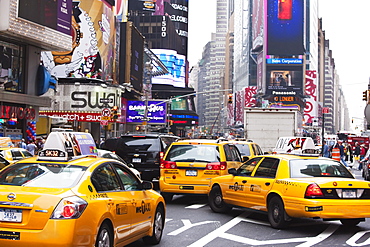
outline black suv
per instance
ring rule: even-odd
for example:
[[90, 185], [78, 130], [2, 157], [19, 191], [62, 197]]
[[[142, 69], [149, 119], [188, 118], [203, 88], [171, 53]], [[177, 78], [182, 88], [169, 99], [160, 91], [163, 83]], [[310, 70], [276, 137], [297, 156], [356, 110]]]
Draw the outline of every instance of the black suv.
[[160, 163], [167, 149], [172, 142], [176, 141], [180, 137], [168, 134], [127, 134], [120, 137], [107, 139], [103, 145], [102, 149], [113, 151], [127, 162], [133, 164], [135, 169], [137, 169], [141, 174], [141, 179], [149, 181], [158, 182], [159, 178], [159, 171]]

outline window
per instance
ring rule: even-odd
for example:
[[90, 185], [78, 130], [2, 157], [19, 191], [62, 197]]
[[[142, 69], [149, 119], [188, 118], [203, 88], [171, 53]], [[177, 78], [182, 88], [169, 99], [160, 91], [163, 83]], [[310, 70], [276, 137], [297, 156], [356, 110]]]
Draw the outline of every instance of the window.
[[275, 178], [275, 177], [279, 162], [279, 159], [271, 158], [265, 158], [258, 167], [254, 176], [256, 177], [260, 177]]
[[255, 158], [248, 161], [241, 166], [237, 171], [238, 175], [245, 176], [250, 176], [255, 168], [256, 166], [262, 158], [258, 157], [260, 158]]
[[24, 47], [0, 41], [0, 82], [3, 86], [3, 90], [24, 93], [24, 85], [23, 74], [24, 62]]
[[106, 164], [96, 169], [93, 174], [91, 178], [93, 184], [95, 188], [98, 192], [109, 191], [117, 191], [122, 190], [121, 185], [120, 187], [119, 179], [116, 174], [116, 173], [112, 167], [108, 164]]
[[236, 146], [232, 145], [225, 145], [223, 146], [225, 151], [226, 157], [226, 161], [237, 161], [241, 162], [240, 154]]
[[123, 167], [119, 165], [115, 164], [114, 167], [121, 180], [125, 191], [139, 190], [139, 183], [136, 177], [129, 172]]

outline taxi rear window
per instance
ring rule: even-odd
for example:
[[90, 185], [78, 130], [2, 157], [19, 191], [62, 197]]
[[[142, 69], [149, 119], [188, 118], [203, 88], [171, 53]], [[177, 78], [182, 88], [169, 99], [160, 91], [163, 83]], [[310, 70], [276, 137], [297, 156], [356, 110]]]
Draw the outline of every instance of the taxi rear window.
[[220, 162], [220, 157], [219, 150], [218, 146], [214, 145], [173, 145], [167, 155], [165, 160], [169, 161], [180, 162], [209, 162], [207, 163], [216, 162]]
[[73, 165], [57, 164], [20, 163], [6, 168], [0, 172], [0, 185], [9, 185], [20, 186], [33, 187], [56, 188], [69, 188], [74, 186], [79, 180], [87, 168]]
[[348, 170], [347, 168], [338, 162], [330, 160], [308, 159], [298, 159], [289, 161], [290, 171], [290, 177], [293, 178], [316, 177], [335, 177], [350, 178], [354, 178], [352, 174]]

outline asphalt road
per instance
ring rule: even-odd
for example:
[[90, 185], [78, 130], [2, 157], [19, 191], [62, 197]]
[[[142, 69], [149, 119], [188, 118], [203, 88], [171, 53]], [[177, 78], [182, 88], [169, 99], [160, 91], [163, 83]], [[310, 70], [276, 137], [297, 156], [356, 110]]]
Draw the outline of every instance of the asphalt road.
[[[313, 246], [370, 246], [370, 218], [355, 227], [345, 227], [338, 221], [327, 221], [307, 219], [294, 219], [288, 228], [283, 230], [274, 229], [270, 227], [266, 214], [242, 209], [234, 208], [229, 214], [217, 214], [212, 212], [208, 205], [206, 196], [175, 196], [173, 201], [167, 205], [166, 223], [164, 232], [161, 243], [156, 246], [163, 247], [183, 247], [187, 246], [194, 247], [198, 247], [203, 246], [211, 247], [257, 246], [285, 246], [283, 247], [296, 246], [304, 247]], [[145, 246], [141, 240], [129, 245], [131, 247]], [[353, 171], [357, 178], [362, 179], [361, 175], [359, 171]]]

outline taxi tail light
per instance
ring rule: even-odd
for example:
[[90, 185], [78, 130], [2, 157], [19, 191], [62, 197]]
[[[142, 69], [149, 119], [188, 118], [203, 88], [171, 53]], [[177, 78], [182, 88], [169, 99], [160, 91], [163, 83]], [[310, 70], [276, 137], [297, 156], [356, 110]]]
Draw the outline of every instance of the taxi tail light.
[[159, 158], [161, 164], [163, 161], [164, 156], [164, 152], [159, 152]]
[[87, 206], [88, 204], [86, 201], [81, 198], [76, 196], [71, 196], [73, 197], [64, 198], [60, 201], [54, 210], [53, 214], [51, 215], [51, 219], [75, 219], [79, 218]]
[[214, 163], [208, 163], [206, 166], [206, 170], [226, 170], [227, 164], [226, 162], [216, 162]]
[[310, 184], [306, 189], [305, 196], [305, 198], [314, 198], [323, 197], [323, 194], [320, 188], [317, 184], [313, 183], [314, 184]]
[[177, 167], [176, 162], [170, 161], [165, 161], [165, 160], [161, 162], [161, 164], [160, 168], [163, 169], [177, 169]]

